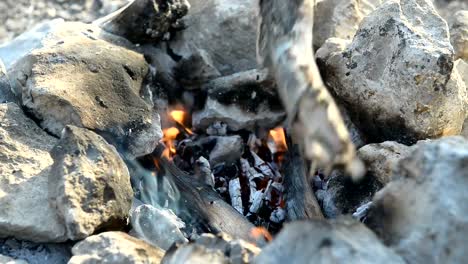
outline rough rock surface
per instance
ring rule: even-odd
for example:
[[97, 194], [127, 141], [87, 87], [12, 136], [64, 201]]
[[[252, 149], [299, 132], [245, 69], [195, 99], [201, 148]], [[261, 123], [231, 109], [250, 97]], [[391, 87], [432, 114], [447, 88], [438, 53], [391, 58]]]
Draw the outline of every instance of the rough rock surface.
[[[72, 245], [68, 243], [53, 244], [53, 243], [40, 244], [27, 241], [20, 241], [13, 238], [9, 238], [7, 239], [0, 239], [0, 254], [19, 260], [24, 260], [24, 263], [33, 264], [62, 264], [67, 263], [71, 256], [71, 249]], [[0, 263], [3, 263], [0, 259]]]
[[154, 207], [150, 205], [145, 204], [137, 207], [131, 214], [131, 223], [134, 231], [137, 237], [147, 242], [164, 250], [168, 250], [174, 243], [184, 243], [188, 241], [179, 229], [185, 227], [185, 224], [171, 211]]
[[0, 104], [0, 237], [14, 236], [19, 239], [42, 242], [65, 241], [65, 231], [52, 207], [48, 204], [48, 177], [53, 160], [49, 153], [57, 140], [44, 132], [31, 120], [27, 118], [15, 103]]
[[236, 1], [228, 0], [190, 0], [191, 7], [188, 14], [184, 19], [187, 29], [183, 30], [171, 43], [170, 46], [174, 53], [184, 58], [188, 58], [199, 49], [205, 50], [210, 56], [213, 61], [215, 67], [224, 75], [256, 68], [257, 66], [256, 55], [256, 37], [257, 25], [256, 18], [257, 14], [256, 7], [258, 2], [249, 0], [240, 0]]
[[106, 232], [98, 235], [92, 236], [76, 244], [72, 249], [73, 256], [68, 263], [71, 264], [91, 264], [108, 263], [129, 264], [152, 263], [159, 263], [163, 257], [164, 251], [158, 248], [151, 246], [140, 240], [130, 236], [122, 232]]
[[466, 107], [466, 89], [458, 73], [454, 70], [453, 51], [449, 41], [447, 24], [436, 12], [431, 3], [424, 0], [391, 0], [384, 3], [363, 20], [351, 44], [343, 51], [329, 51], [325, 63], [325, 79], [336, 95], [344, 104], [353, 120], [372, 141], [396, 140], [400, 142], [412, 143], [419, 139], [431, 138], [449, 135], [459, 134], [465, 117]]
[[393, 177], [393, 172], [397, 165], [400, 160], [408, 156], [411, 151], [411, 147], [395, 142], [389, 141], [384, 142], [376, 144], [370, 144], [363, 147], [359, 149], [357, 153], [360, 159], [366, 164], [367, 172], [377, 178], [379, 182], [385, 185], [391, 181]]
[[27, 264], [29, 263], [23, 260], [14, 259], [6, 256], [0, 255], [0, 263], [5, 264]]
[[460, 58], [468, 61], [468, 10], [462, 10], [457, 12], [453, 15], [453, 19], [450, 25], [450, 34], [451, 42], [454, 48], [455, 52], [455, 58]]
[[69, 21], [75, 21], [90, 22], [99, 17], [114, 11], [127, 2], [127, 0], [82, 0], [66, 1], [62, 0], [54, 1], [9, 0], [4, 0], [0, 2], [0, 23], [3, 27], [0, 27], [0, 43], [5, 42], [22, 33], [31, 27], [43, 21], [58, 18], [62, 18]]
[[468, 199], [466, 189], [468, 185], [468, 141], [460, 137], [449, 137], [438, 140], [418, 142], [413, 152], [406, 158], [400, 161], [396, 172], [400, 179], [392, 182], [375, 195], [374, 203], [369, 213], [367, 222], [369, 226], [381, 236], [386, 244], [391, 246], [410, 263], [463, 263], [466, 258], [466, 245], [468, 241], [468, 204], [464, 202]]
[[90, 129], [95, 131], [119, 149], [123, 149], [132, 156], [141, 156], [152, 151], [162, 136], [158, 114], [152, 112], [150, 107], [140, 96], [142, 82], [148, 71], [148, 66], [143, 56], [126, 48], [112, 44], [104, 40], [110, 37], [94, 26], [70, 22], [55, 26], [42, 42], [43, 47], [34, 50], [16, 63], [9, 74], [13, 83], [13, 89], [16, 95], [21, 98], [22, 105], [40, 121], [41, 126], [55, 135], [59, 135], [63, 128], [67, 125], [73, 125]]
[[102, 137], [89, 130], [68, 125], [64, 130], [60, 140], [50, 153], [54, 161], [49, 178], [49, 198], [52, 207], [57, 209], [57, 213], [65, 226], [67, 237], [72, 240], [84, 239], [100, 229], [112, 228], [117, 229], [125, 226], [133, 195], [128, 169], [114, 147], [106, 142]]
[[330, 222], [318, 220], [313, 220], [306, 222], [296, 222], [286, 225], [273, 242], [266, 246], [258, 256], [254, 259], [253, 263], [289, 263], [293, 260], [294, 263], [311, 263], [311, 259], [315, 263], [404, 263], [404, 261], [390, 249], [384, 246], [373, 233], [362, 224], [354, 220], [348, 219], [338, 219], [340, 220]]
[[335, 218], [341, 215], [350, 214], [356, 211], [357, 208], [371, 201], [375, 193], [382, 188], [383, 184], [374, 175], [366, 174], [359, 182], [355, 182], [338, 171], [334, 171], [331, 177], [322, 188], [316, 191], [316, 195], [318, 200], [321, 205], [324, 215], [328, 218]]
[[363, 18], [381, 4], [381, 0], [365, 0], [361, 1], [357, 0], [319, 0], [321, 1], [316, 1], [314, 13], [314, 27], [313, 42], [314, 48], [316, 49], [322, 46], [328, 38], [334, 37], [348, 40], [352, 39], [357, 30], [359, 25]]
[[13, 102], [15, 102], [15, 98], [13, 93], [12, 93], [10, 84], [6, 69], [1, 59], [0, 60], [0, 103]]
[[226, 263], [239, 264], [244, 264], [251, 263], [254, 257], [260, 253], [260, 249], [254, 245], [239, 239], [233, 239], [225, 234], [220, 234], [216, 236], [212, 234], [202, 234], [201, 236], [188, 244], [176, 245], [169, 250], [167, 252], [162, 261], [165, 264], [192, 263], [205, 263], [222, 264]]

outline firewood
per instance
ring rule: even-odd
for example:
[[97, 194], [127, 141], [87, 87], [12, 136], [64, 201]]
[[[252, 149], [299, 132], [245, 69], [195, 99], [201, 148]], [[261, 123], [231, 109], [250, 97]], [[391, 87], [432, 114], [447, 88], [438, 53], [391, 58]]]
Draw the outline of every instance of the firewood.
[[324, 218], [312, 188], [307, 178], [305, 163], [299, 152], [299, 147], [295, 145], [289, 140], [289, 151], [287, 152], [284, 167], [284, 180], [283, 184], [284, 190], [284, 197], [286, 204], [286, 216], [289, 221], [316, 218]]
[[294, 129], [295, 137], [307, 159], [312, 161], [311, 172], [320, 167], [330, 171], [333, 167], [342, 166], [353, 176], [361, 176], [364, 171], [362, 163], [356, 158], [354, 146], [337, 107], [322, 80], [314, 59], [314, 53], [312, 47], [312, 37], [314, 1], [310, 0], [297, 0], [293, 1], [275, 0], [260, 0], [260, 22], [257, 47], [259, 62], [267, 68], [276, 81], [277, 89], [286, 111], [290, 125]]
[[275, 83], [273, 79], [269, 76], [267, 70], [252, 69], [248, 71], [240, 72], [232, 75], [220, 77], [212, 80], [207, 83], [200, 88], [209, 93], [221, 93], [233, 90], [237, 90], [241, 87], [250, 86], [259, 86], [264, 88], [267, 90], [275, 91]]
[[249, 241], [253, 241], [250, 233], [254, 226], [242, 215], [238, 212], [230, 205], [223, 200], [211, 187], [182, 171], [178, 168], [166, 157], [162, 154], [165, 148], [163, 144], [159, 144], [153, 154], [162, 168], [171, 176], [180, 193], [182, 206], [194, 217], [209, 228], [213, 232], [223, 232], [228, 234], [233, 237], [243, 239]]

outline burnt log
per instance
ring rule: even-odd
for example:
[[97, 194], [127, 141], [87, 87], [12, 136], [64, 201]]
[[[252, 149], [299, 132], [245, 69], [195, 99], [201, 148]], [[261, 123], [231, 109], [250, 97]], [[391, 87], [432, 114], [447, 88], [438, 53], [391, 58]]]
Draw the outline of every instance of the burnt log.
[[176, 167], [173, 162], [163, 155], [164, 145], [160, 144], [156, 149], [153, 154], [162, 168], [171, 176], [173, 181], [179, 190], [181, 197], [180, 201], [182, 206], [188, 211], [191, 216], [196, 218], [201, 223], [209, 228], [212, 232], [216, 233], [223, 232], [233, 237], [255, 242], [251, 234], [252, 229], [256, 227], [251, 223], [242, 215], [238, 212], [230, 205], [224, 201], [222, 197], [210, 186], [204, 183]]
[[288, 221], [302, 220], [307, 219], [320, 219], [324, 217], [307, 177], [305, 162], [300, 153], [298, 145], [292, 144], [290, 139], [287, 146], [290, 146], [289, 150], [286, 154], [285, 162], [283, 166], [284, 174], [284, 180], [283, 184], [284, 190], [284, 198], [286, 205], [286, 217]]
[[181, 23], [180, 19], [188, 13], [189, 3], [185, 0], [133, 0], [125, 6], [109, 15], [92, 22], [108, 32], [123, 37], [134, 43], [144, 44], [145, 43], [153, 43], [164, 38], [166, 34], [175, 28], [181, 27]]

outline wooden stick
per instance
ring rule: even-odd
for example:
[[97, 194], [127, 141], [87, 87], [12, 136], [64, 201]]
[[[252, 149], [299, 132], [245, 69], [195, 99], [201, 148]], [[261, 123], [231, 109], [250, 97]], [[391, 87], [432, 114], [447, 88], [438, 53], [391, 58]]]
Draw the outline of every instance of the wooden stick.
[[277, 89], [287, 113], [290, 125], [294, 130], [294, 137], [301, 147], [305, 158], [312, 161], [311, 172], [317, 167], [330, 171], [334, 167], [343, 167], [353, 176], [360, 177], [364, 171], [362, 164], [356, 157], [355, 150], [338, 109], [322, 80], [314, 59], [314, 53], [312, 47], [312, 37], [314, 0], [260, 0], [260, 15], [259, 32], [257, 46], [259, 61], [263, 66], [269, 69], [277, 84]]
[[247, 220], [244, 216], [239, 213], [230, 205], [223, 200], [212, 188], [177, 168], [169, 159], [162, 154], [165, 148], [163, 144], [159, 144], [153, 154], [161, 165], [171, 176], [181, 195], [181, 201], [185, 208], [189, 211], [191, 215], [207, 225], [213, 232], [223, 232], [233, 237], [255, 242], [254, 238], [251, 236], [251, 232], [255, 226]]
[[322, 219], [323, 215], [307, 176], [305, 164], [303, 159], [300, 154], [299, 147], [293, 144], [291, 140], [288, 140], [289, 151], [286, 154], [286, 159], [283, 166], [284, 176], [284, 180], [283, 184], [284, 188], [284, 199], [286, 203], [286, 212], [287, 220], [291, 221], [309, 219]]

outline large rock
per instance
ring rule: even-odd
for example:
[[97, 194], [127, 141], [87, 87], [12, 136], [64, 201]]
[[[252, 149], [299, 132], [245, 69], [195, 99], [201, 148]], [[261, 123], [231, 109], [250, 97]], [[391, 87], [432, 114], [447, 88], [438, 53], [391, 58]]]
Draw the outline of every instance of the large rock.
[[467, 257], [466, 246], [468, 242], [468, 204], [465, 202], [468, 198], [467, 188], [468, 184], [468, 141], [460, 137], [448, 137], [440, 140], [419, 142], [412, 153], [406, 158], [400, 161], [395, 176], [401, 178], [392, 182], [375, 195], [374, 202], [368, 216], [367, 223], [384, 239], [385, 243], [392, 247], [410, 263], [464, 263]]
[[66, 240], [65, 231], [57, 216], [55, 210], [48, 204], [48, 177], [53, 160], [49, 153], [57, 141], [42, 130], [31, 120], [26, 117], [17, 105], [10, 103], [0, 105], [0, 237], [13, 236], [20, 239], [42, 242], [61, 241]]
[[73, 256], [68, 263], [71, 264], [94, 264], [105, 263], [128, 264], [153, 263], [159, 264], [164, 255], [164, 251], [158, 248], [149, 245], [142, 241], [121, 232], [106, 232], [98, 235], [92, 236], [76, 244], [72, 250]]
[[5, 264], [28, 264], [27, 262], [23, 260], [19, 260], [11, 258], [6, 256], [0, 255], [0, 263]]
[[454, 48], [455, 52], [455, 57], [463, 59], [468, 61], [468, 10], [462, 10], [457, 12], [453, 15], [453, 19], [450, 25], [450, 32], [451, 42]]
[[64, 130], [61, 138], [57, 145], [52, 149], [51, 154], [54, 161], [49, 178], [49, 197], [51, 204], [56, 210], [66, 229], [67, 237], [72, 240], [84, 239], [100, 229], [111, 228], [117, 229], [125, 227], [133, 196], [128, 169], [116, 150], [113, 146], [108, 144], [102, 137], [89, 130], [68, 125]]
[[363, 147], [358, 150], [357, 154], [362, 161], [366, 164], [367, 172], [377, 178], [379, 182], [385, 185], [391, 181], [393, 177], [393, 172], [397, 165], [400, 160], [408, 156], [411, 152], [412, 148], [405, 145], [390, 141], [386, 141], [386, 142], [374, 144], [370, 144]]
[[380, 0], [320, 0], [321, 1], [316, 1], [314, 13], [314, 23], [313, 44], [315, 49], [316, 49], [322, 46], [328, 38], [334, 37], [344, 39], [351, 40], [358, 29], [358, 27], [363, 18], [371, 12], [382, 3]]
[[[447, 24], [437, 13], [431, 4], [424, 0], [390, 0], [383, 4], [363, 20], [351, 44], [344, 50], [329, 50], [327, 56], [319, 58], [325, 67], [325, 79], [339, 99], [343, 101], [353, 120], [372, 141], [396, 140], [401, 142], [412, 143], [419, 139], [432, 138], [449, 135], [459, 134], [465, 117], [466, 107], [466, 88], [459, 75], [454, 69], [453, 51], [449, 41]], [[343, 46], [335, 45], [337, 49]]]
[[188, 27], [170, 43], [170, 47], [175, 54], [184, 58], [188, 58], [199, 49], [205, 50], [213, 61], [215, 67], [224, 75], [256, 68], [257, 64], [256, 59], [256, 38], [257, 24], [256, 20], [257, 14], [256, 7], [258, 2], [249, 0], [239, 0], [235, 1], [227, 0], [190, 0], [191, 7], [187, 16], [183, 20]]
[[273, 242], [266, 246], [258, 256], [254, 259], [253, 263], [269, 263], [273, 264], [280, 263], [367, 263], [406, 263], [390, 249], [384, 246], [373, 233], [362, 224], [356, 221], [348, 219], [340, 219], [340, 220], [329, 222], [322, 220], [313, 220], [306, 222], [296, 222], [286, 225]]
[[[28, 241], [20, 241], [13, 238], [9, 238], [7, 239], [0, 239], [0, 255], [8, 256], [17, 260], [18, 261], [25, 261], [22, 263], [35, 264], [60, 264], [67, 263], [71, 256], [71, 243], [35, 243]], [[1, 262], [1, 258], [0, 257], [0, 264], [5, 262]]]
[[148, 66], [143, 56], [129, 49], [107, 42], [106, 39], [125, 44], [125, 41], [105, 33], [95, 26], [72, 22], [55, 25], [41, 42], [42, 47], [35, 49], [17, 62], [9, 73], [15, 94], [20, 98], [24, 108], [40, 121], [41, 126], [55, 135], [59, 135], [63, 128], [67, 125], [73, 125], [94, 130], [119, 149], [127, 152], [132, 156], [140, 156], [150, 153], [162, 136], [158, 114], [152, 112], [151, 108], [140, 96], [143, 80], [148, 71]]

